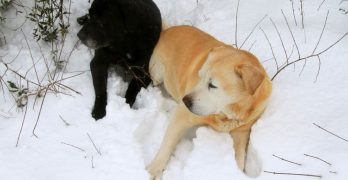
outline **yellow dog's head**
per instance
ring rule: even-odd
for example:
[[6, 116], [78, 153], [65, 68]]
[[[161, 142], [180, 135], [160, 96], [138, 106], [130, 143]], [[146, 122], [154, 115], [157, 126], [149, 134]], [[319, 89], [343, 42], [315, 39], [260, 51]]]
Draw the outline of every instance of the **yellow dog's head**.
[[[271, 88], [260, 88], [265, 80], [269, 85], [270, 83], [269, 79], [263, 68], [256, 57], [247, 51], [238, 50], [230, 46], [220, 46], [212, 49], [208, 55], [206, 60], [199, 72], [200, 79], [191, 92], [184, 96], [183, 101], [189, 110], [193, 113], [200, 116], [205, 116], [211, 114], [218, 114], [223, 113], [230, 119], [242, 119], [249, 115], [258, 105], [259, 101], [268, 97]], [[265, 96], [265, 98], [260, 98], [260, 96]]]

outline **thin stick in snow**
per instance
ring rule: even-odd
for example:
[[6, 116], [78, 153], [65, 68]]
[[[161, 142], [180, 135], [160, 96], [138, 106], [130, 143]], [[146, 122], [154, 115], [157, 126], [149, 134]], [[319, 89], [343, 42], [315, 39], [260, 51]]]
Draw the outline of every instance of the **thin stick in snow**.
[[[24, 122], [26, 118], [27, 111], [28, 105], [26, 105], [25, 110], [25, 111], [21, 125], [21, 126], [17, 139], [16, 146], [14, 147], [18, 147], [19, 142], [22, 131], [24, 126]], [[29, 82], [27, 82], [27, 89], [29, 89]]]
[[304, 63], [301, 70], [299, 74], [300, 77], [307, 63], [307, 59], [304, 59]]
[[67, 121], [63, 119], [61, 115], [59, 115], [60, 118], [66, 126], [70, 126], [70, 125]]
[[73, 145], [63, 142], [60, 143], [63, 144], [77, 149], [83, 152], [85, 152], [85, 150], [77, 146]]
[[270, 20], [276, 30], [277, 33], [282, 45], [284, 53], [286, 58], [286, 62], [288, 63], [289, 57], [286, 50], [285, 46], [280, 33], [275, 23], [272, 19], [271, 17]]
[[321, 161], [331, 166], [332, 164], [318, 157], [312, 155], [304, 154], [305, 156], [313, 158]]
[[291, 161], [278, 156], [273, 154], [273, 156], [283, 161], [287, 162], [301, 166], [302, 164]]
[[258, 25], [268, 16], [266, 14], [262, 19], [257, 22], [257, 24], [256, 24], [248, 35], [239, 48], [240, 50], [242, 48], [245, 43], [250, 37], [253, 33]]
[[321, 32], [320, 36], [317, 43], [316, 44], [316, 45], [312, 53], [313, 54], [314, 54], [320, 42], [322, 37], [327, 23], [329, 12], [328, 10], [327, 13], [325, 20], [324, 25]]
[[91, 165], [93, 169], [95, 168], [93, 160], [94, 160], [94, 157], [92, 155], [91, 160]]
[[304, 17], [303, 4], [303, 0], [300, 0], [301, 8], [301, 15], [302, 29], [306, 28], [304, 26]]
[[248, 51], [252, 51], [251, 50], [256, 42], [258, 41], [256, 40], [255, 40], [248, 49]]
[[278, 71], [279, 68], [278, 61], [277, 60], [274, 52], [273, 49], [272, 45], [267, 35], [263, 29], [261, 27], [260, 29], [263, 33], [268, 42], [269, 45], [273, 56], [273, 60], [274, 58], [276, 65]]
[[102, 155], [100, 151], [100, 149], [98, 149], [94, 142], [88, 132], [87, 134], [95, 149], [99, 155]]
[[26, 36], [22, 29], [21, 30], [21, 31], [23, 35], [29, 51], [32, 62], [34, 67], [35, 73], [37, 80], [38, 84], [40, 84], [40, 80], [39, 79], [37, 70], [35, 65], [33, 56], [31, 50], [31, 49]]
[[266, 173], [268, 173], [278, 175], [286, 175], [301, 176], [307, 176], [321, 178], [323, 177], [320, 175], [307, 174], [297, 173], [291, 173], [277, 172], [263, 171]]
[[[41, 103], [39, 113], [36, 120], [34, 127], [32, 131], [32, 133], [37, 139], [38, 137], [35, 133], [35, 131], [37, 127], [40, 117], [42, 110], [43, 105], [46, 97], [47, 93], [49, 87], [48, 86], [45, 90], [45, 91], [42, 102]], [[41, 92], [37, 93], [40, 94], [40, 93]]]
[[238, 16], [239, 6], [240, 0], [238, 0], [237, 8], [236, 12], [235, 25], [235, 44], [238, 49], [237, 39], [238, 27]]
[[299, 48], [295, 39], [292, 31], [289, 24], [287, 19], [282, 9], [281, 11], [286, 22], [287, 26], [292, 38], [294, 43], [297, 50], [298, 55], [299, 59], [301, 57], [300, 53]]
[[312, 54], [305, 57], [300, 57], [300, 58], [282, 66], [273, 76], [271, 79], [272, 80], [274, 80], [277, 75], [287, 67], [300, 61], [311, 58], [320, 56], [322, 54], [329, 50], [336, 45], [345, 38], [348, 34], [348, 32], [347, 32], [336, 41], [329, 46], [325, 49], [315, 54]]
[[328, 130], [327, 130], [320, 126], [315, 123], [312, 124], [323, 130], [336, 137], [345, 141], [346, 142], [348, 142], [348, 140], [344, 138], [342, 138], [342, 137], [335, 134]]
[[320, 56], [317, 56], [318, 60], [318, 69], [315, 81], [313, 82], [317, 82], [318, 78], [321, 68], [321, 61]]
[[292, 4], [292, 11], [295, 24], [297, 27], [297, 22], [295, 14], [294, 5], [294, 4], [293, 0], [290, 0]]
[[318, 12], [319, 10], [325, 1], [326, 0], [323, 0], [319, 6], [317, 10]]

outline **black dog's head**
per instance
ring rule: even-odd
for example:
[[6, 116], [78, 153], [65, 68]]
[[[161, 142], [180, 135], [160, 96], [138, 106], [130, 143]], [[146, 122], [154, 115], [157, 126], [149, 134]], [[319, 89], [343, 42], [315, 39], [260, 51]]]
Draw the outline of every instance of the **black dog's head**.
[[122, 38], [124, 34], [124, 26], [122, 14], [115, 0], [95, 0], [92, 4], [88, 14], [77, 19], [79, 24], [83, 25], [82, 29], [78, 32], [77, 36], [82, 42], [84, 44], [90, 48], [96, 49], [109, 46], [113, 41], [119, 38]]

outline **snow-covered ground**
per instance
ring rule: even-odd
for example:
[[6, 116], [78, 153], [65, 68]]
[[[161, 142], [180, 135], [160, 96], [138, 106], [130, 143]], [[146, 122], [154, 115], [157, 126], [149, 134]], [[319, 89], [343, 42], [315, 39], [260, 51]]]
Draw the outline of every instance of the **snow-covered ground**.
[[[25, 107], [19, 110], [7, 88], [0, 89], [0, 180], [52, 180], [91, 179], [106, 180], [110, 179], [143, 180], [150, 179], [145, 168], [158, 149], [167, 126], [170, 113], [175, 105], [159, 88], [150, 87], [141, 90], [134, 109], [129, 108], [123, 97], [127, 86], [116, 74], [109, 75], [107, 115], [101, 120], [96, 122], [90, 114], [94, 99], [94, 94], [89, 67], [89, 62], [92, 57], [90, 50], [80, 43], [68, 58], [77, 40], [76, 34], [80, 28], [75, 21], [76, 17], [85, 14], [90, 5], [87, 0], [72, 0], [71, 9], [71, 24], [62, 55], [62, 59], [70, 59], [66, 70], [57, 74], [67, 77], [83, 72], [83, 74], [63, 81], [63, 84], [81, 93], [80, 95], [68, 90], [62, 91], [71, 95], [57, 94], [49, 94], [44, 98], [29, 97], [26, 116]], [[319, 179], [311, 176], [279, 175], [270, 174], [263, 171], [319, 175], [326, 180], [344, 180], [348, 178], [348, 142], [334, 136], [317, 127], [314, 123], [344, 138], [348, 138], [347, 108], [348, 104], [348, 62], [348, 41], [346, 37], [331, 49], [320, 56], [321, 65], [316, 57], [308, 59], [302, 72], [304, 60], [282, 71], [274, 80], [274, 89], [267, 110], [252, 129], [246, 175], [238, 170], [235, 162], [231, 139], [228, 134], [220, 133], [206, 127], [197, 128], [181, 141], [171, 159], [163, 176], [163, 180], [222, 180], [237, 179], [284, 180]], [[281, 11], [282, 9], [286, 15], [299, 48], [302, 58], [310, 55], [315, 47], [320, 35], [328, 9], [330, 11], [325, 31], [316, 52], [322, 51], [348, 32], [348, 17], [342, 9], [347, 9], [348, 1], [335, 0], [325, 1], [318, 10], [322, 1], [314, 0], [302, 0], [304, 30], [302, 27], [301, 4], [300, 0], [294, 0], [294, 14], [291, 0], [241, 0], [239, 7], [237, 41], [235, 36], [237, 0], [155, 0], [161, 10], [164, 21], [170, 25], [190, 24], [200, 28], [229, 44], [237, 43], [239, 47], [258, 21], [267, 15], [243, 46], [243, 49], [250, 49], [262, 62], [271, 77], [276, 71], [276, 65], [268, 42], [262, 30], [267, 34], [280, 66], [286, 59], [279, 37], [269, 18], [275, 22], [282, 36], [288, 55], [292, 54], [290, 61], [298, 58], [297, 52]], [[37, 82], [35, 68], [40, 79], [45, 76], [46, 68], [42, 54], [49, 60], [50, 46], [40, 42], [41, 51], [31, 34], [33, 26], [29, 21], [24, 22], [25, 11], [17, 16], [13, 9], [1, 14], [7, 18], [6, 22], [0, 24], [0, 37], [6, 36], [6, 44], [0, 48], [0, 59], [21, 74], [27, 74], [27, 79]], [[5, 81], [12, 81], [19, 84], [18, 76], [6, 70], [4, 64], [0, 62], [0, 74]], [[43, 99], [44, 102], [39, 121], [35, 130], [36, 138], [32, 133]], [[24, 115], [25, 119], [22, 133], [17, 148], [16, 143]], [[275, 155], [302, 165], [298, 165], [273, 157]], [[306, 156], [304, 154], [321, 158], [331, 164]], [[33, 69], [33, 60], [37, 63]], [[320, 73], [316, 81], [319, 66]], [[293, 13], [296, 18], [296, 27]]]

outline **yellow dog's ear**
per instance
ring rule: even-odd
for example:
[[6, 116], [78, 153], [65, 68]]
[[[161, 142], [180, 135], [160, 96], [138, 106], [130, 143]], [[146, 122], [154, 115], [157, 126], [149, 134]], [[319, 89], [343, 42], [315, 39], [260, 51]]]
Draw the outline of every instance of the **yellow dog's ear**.
[[202, 74], [206, 73], [209, 69], [212, 63], [217, 60], [221, 59], [227, 56], [229, 56], [234, 53], [236, 52], [230, 50], [234, 48], [229, 48], [231, 47], [226, 45], [222, 45], [220, 46], [214, 47], [211, 49], [210, 50], [206, 58], [206, 60], [199, 72], [199, 75], [202, 76]]
[[256, 91], [263, 81], [265, 77], [264, 73], [263, 73], [257, 68], [251, 65], [242, 64], [235, 67], [235, 71], [241, 78], [248, 93], [252, 95], [254, 95], [255, 91]]

